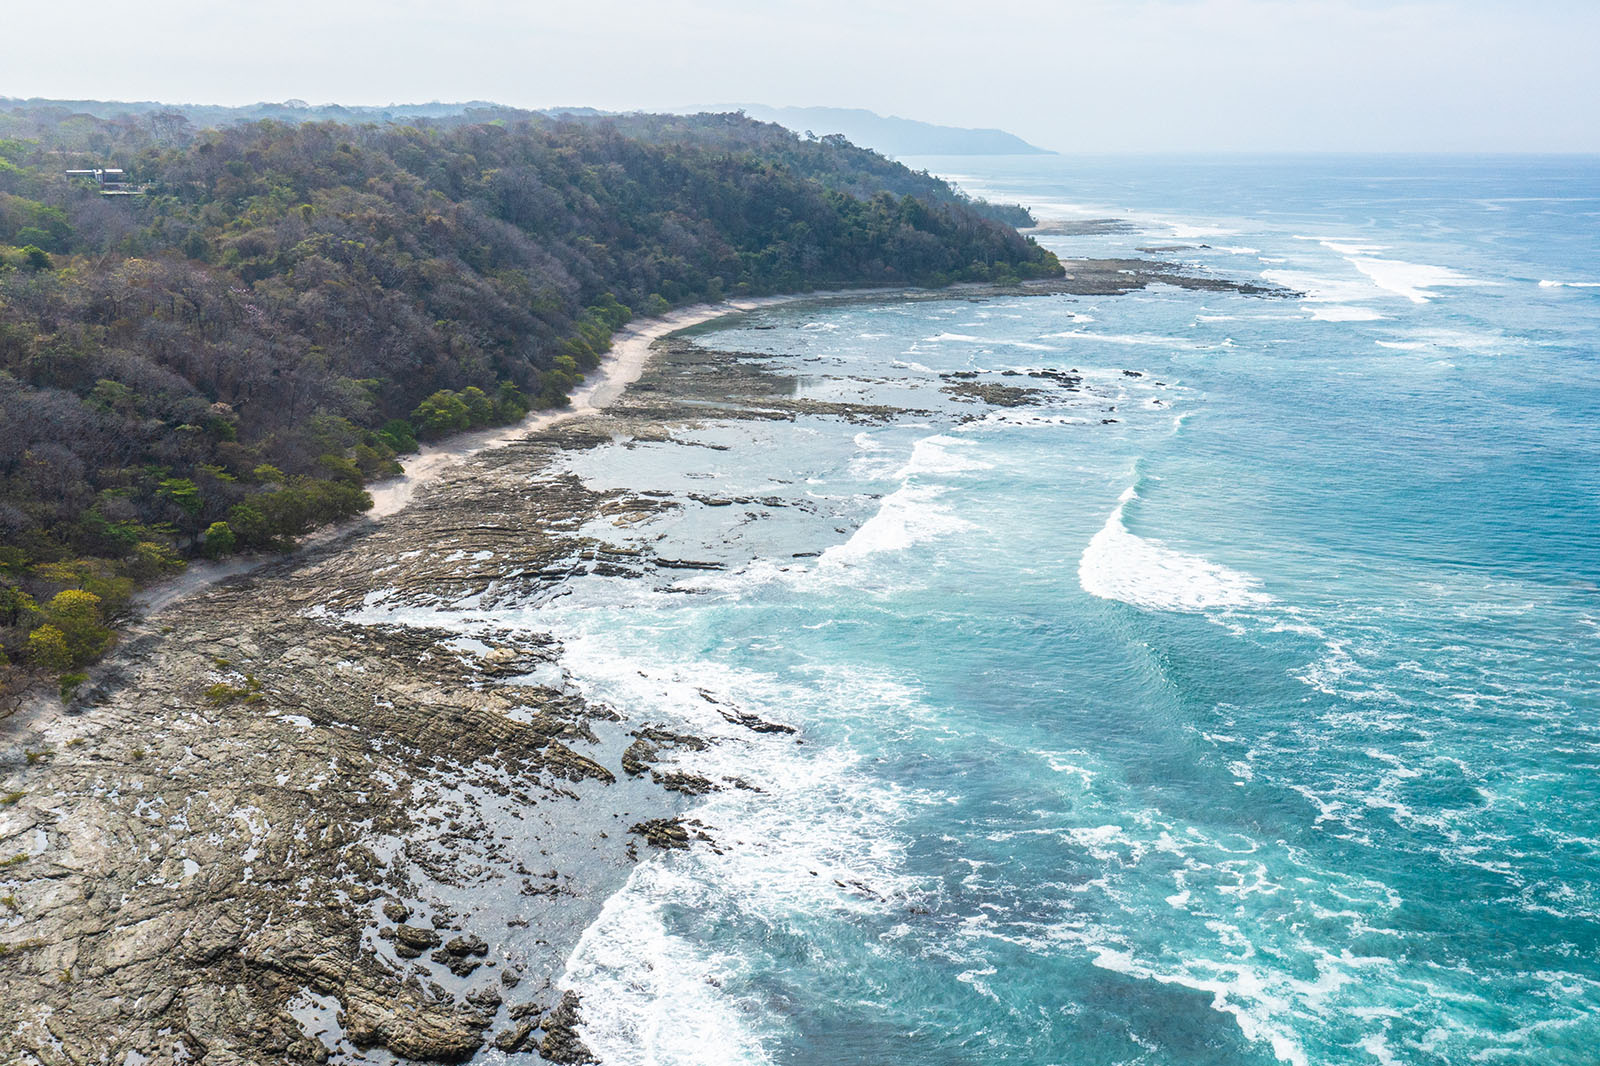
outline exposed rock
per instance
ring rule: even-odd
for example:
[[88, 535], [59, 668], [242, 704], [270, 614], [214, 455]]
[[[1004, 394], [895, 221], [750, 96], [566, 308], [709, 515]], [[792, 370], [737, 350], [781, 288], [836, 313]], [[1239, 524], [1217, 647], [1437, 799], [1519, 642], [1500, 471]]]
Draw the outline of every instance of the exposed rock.
[[540, 1047], [541, 1057], [559, 1064], [584, 1064], [598, 1061], [577, 1035], [576, 1028], [581, 1023], [579, 998], [575, 992], [567, 991], [554, 1011], [543, 1020], [545, 1035]]
[[660, 818], [634, 824], [629, 831], [644, 837], [647, 842], [653, 846], [664, 849], [685, 849], [689, 847], [691, 838], [689, 830], [680, 818]]
[[625, 772], [635, 776], [648, 772], [659, 750], [642, 739], [635, 739], [624, 751], [621, 758], [621, 764]]
[[[663, 850], [716, 844], [680, 811], [712, 782], [662, 761], [705, 740], [620, 720], [558, 680], [530, 685], [525, 675], [561, 657], [554, 637], [520, 630], [488, 634], [475, 651], [455, 631], [381, 621], [385, 608], [473, 603], [486, 612], [556, 594], [571, 576], [602, 572], [655, 581], [676, 567], [721, 568], [724, 562], [659, 558], [630, 531], [683, 502], [681, 495], [591, 488], [562, 462], [568, 454], [627, 440], [686, 440], [706, 423], [830, 418], [871, 425], [932, 412], [809, 398], [759, 353], [711, 352], [681, 338], [663, 343], [645, 378], [611, 407], [474, 458], [420, 493], [404, 511], [175, 603], [123, 638], [66, 714], [55, 701], [0, 697], [0, 892], [8, 911], [0, 930], [0, 1063], [124, 1062], [133, 1051], [155, 1063], [305, 1064], [330, 1057], [290, 1016], [309, 994], [336, 1006], [347, 1044], [423, 1061], [463, 1061], [488, 1042], [497, 1004], [482, 989], [464, 997], [443, 989], [437, 965], [468, 973], [489, 965], [487, 943], [463, 929], [494, 930], [498, 985], [547, 995], [578, 935], [629, 872], [639, 838]], [[1104, 294], [1160, 283], [1264, 291], [1150, 261], [1067, 262], [1069, 278], [1024, 286], [1026, 292]], [[555, 1062], [593, 1061], [577, 1037], [578, 1001], [569, 994], [544, 1022], [539, 1051]], [[707, 493], [704, 514], [738, 520], [741, 508], [806, 507], [804, 500]], [[537, 1005], [521, 1003], [493, 1039], [530, 1051], [539, 1032]], [[726, 720], [759, 735], [796, 732], [705, 695]], [[1036, 371], [1040, 388], [1079, 388], [1076, 372]], [[205, 696], [219, 682], [250, 694], [219, 705]], [[534, 875], [521, 864], [547, 852], [552, 873]], [[618, 762], [632, 781], [611, 787]]]
[[688, 795], [697, 796], [720, 790], [718, 786], [704, 776], [683, 772], [663, 772], [652, 771], [652, 780], [666, 789]]
[[502, 1003], [502, 998], [498, 990], [491, 986], [485, 986], [467, 994], [465, 998], [468, 1003], [490, 1014], [494, 1013]]
[[488, 945], [480, 938], [474, 935], [467, 935], [453, 938], [444, 945], [444, 950], [452, 955], [461, 956], [471, 955], [484, 956], [488, 953]]
[[1039, 403], [1044, 395], [1040, 390], [989, 382], [961, 382], [944, 386], [942, 391], [958, 399], [969, 402], [980, 401], [994, 406], [1013, 407], [1025, 406]]
[[402, 924], [396, 927], [395, 938], [398, 945], [413, 949], [422, 950], [436, 947], [440, 945], [442, 941], [438, 933], [433, 930]]
[[514, 1027], [500, 1032], [493, 1040], [493, 1046], [499, 1050], [510, 1053], [526, 1051], [532, 1047], [533, 1039], [537, 1026], [531, 1022], [523, 1022]]

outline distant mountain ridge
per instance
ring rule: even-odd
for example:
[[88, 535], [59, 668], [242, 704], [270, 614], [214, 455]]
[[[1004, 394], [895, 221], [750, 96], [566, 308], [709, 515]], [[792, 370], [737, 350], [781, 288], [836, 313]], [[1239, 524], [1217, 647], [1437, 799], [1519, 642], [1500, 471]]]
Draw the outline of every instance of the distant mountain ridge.
[[[296, 99], [279, 102], [262, 102], [239, 106], [200, 104], [177, 104], [149, 101], [118, 101], [0, 97], [0, 110], [26, 108], [30, 110], [59, 109], [70, 114], [87, 114], [104, 120], [166, 112], [179, 112], [197, 127], [213, 127], [265, 120], [292, 122], [327, 121], [350, 123], [372, 122], [379, 123], [424, 119], [451, 118], [468, 114], [524, 114], [528, 112], [485, 101], [357, 106], [334, 104], [312, 104]], [[560, 109], [568, 112], [593, 109]]]
[[936, 155], [1024, 155], [1057, 154], [1051, 150], [1039, 147], [1003, 130], [990, 128], [977, 129], [945, 126], [894, 116], [883, 116], [864, 109], [821, 107], [769, 107], [762, 105], [741, 105], [741, 109], [752, 118], [777, 123], [799, 133], [811, 132], [819, 136], [842, 134], [853, 143], [894, 156]]
[[[471, 117], [477, 121], [508, 120], [533, 114], [581, 120], [624, 114], [587, 107], [516, 108], [488, 101], [442, 102], [356, 106], [310, 103], [295, 99], [236, 106], [159, 103], [151, 101], [112, 101], [0, 97], [0, 108], [59, 109], [65, 114], [87, 114], [104, 120], [176, 112], [198, 127], [216, 127], [263, 120], [291, 122], [328, 121], [347, 123], [386, 123]], [[891, 156], [954, 155], [1056, 154], [1000, 129], [951, 127], [892, 116], [886, 117], [864, 109], [821, 107], [772, 107], [752, 104], [677, 110], [681, 113], [741, 110], [751, 118], [781, 125], [797, 133], [824, 136], [840, 133], [854, 144]]]

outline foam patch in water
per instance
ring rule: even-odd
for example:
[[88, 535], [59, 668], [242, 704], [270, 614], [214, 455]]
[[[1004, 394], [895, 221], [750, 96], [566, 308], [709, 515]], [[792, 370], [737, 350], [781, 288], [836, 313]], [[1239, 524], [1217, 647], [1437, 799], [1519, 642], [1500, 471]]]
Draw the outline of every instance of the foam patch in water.
[[1146, 609], [1200, 612], [1217, 609], [1262, 607], [1275, 601], [1259, 588], [1259, 583], [1251, 576], [1136, 535], [1128, 530], [1123, 519], [1126, 504], [1137, 497], [1134, 488], [1126, 491], [1104, 526], [1091, 540], [1082, 555], [1079, 567], [1080, 586], [1092, 595]]

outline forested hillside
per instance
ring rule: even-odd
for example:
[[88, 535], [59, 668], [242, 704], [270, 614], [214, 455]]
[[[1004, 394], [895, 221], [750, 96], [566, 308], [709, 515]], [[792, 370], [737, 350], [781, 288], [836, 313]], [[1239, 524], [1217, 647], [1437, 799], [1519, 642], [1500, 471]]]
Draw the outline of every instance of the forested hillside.
[[[558, 405], [629, 317], [723, 296], [863, 285], [1013, 280], [1059, 273], [1055, 258], [944, 184], [836, 139], [808, 140], [740, 116], [445, 120], [411, 126], [257, 123], [197, 131], [175, 112], [101, 119], [46, 109], [0, 111], [0, 657], [66, 673], [100, 653], [133, 588], [196, 555], [281, 547], [315, 526], [365, 509], [364, 482], [387, 474], [416, 440], [521, 417], [532, 406]], [[92, 179], [66, 177], [67, 169], [119, 166], [142, 195], [103, 196]]]

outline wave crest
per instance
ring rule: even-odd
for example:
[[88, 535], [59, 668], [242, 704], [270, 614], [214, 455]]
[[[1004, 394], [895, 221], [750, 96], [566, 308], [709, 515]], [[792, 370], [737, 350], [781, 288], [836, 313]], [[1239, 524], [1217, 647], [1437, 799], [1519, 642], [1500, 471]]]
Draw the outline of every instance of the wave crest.
[[1125, 505], [1137, 496], [1136, 489], [1126, 490], [1104, 526], [1091, 540], [1079, 561], [1080, 586], [1093, 596], [1151, 610], [1198, 612], [1217, 609], [1261, 607], [1275, 602], [1272, 596], [1260, 590], [1258, 581], [1252, 576], [1131, 533], [1123, 522]]

